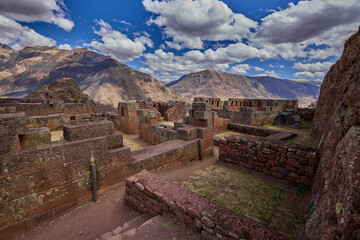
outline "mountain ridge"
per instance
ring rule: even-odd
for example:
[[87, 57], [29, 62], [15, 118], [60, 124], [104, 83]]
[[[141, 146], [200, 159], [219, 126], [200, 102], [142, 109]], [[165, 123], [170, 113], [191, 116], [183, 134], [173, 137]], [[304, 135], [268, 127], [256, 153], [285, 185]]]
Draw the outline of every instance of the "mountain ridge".
[[163, 101], [182, 100], [181, 96], [163, 86], [159, 81], [147, 74], [137, 71], [122, 63], [112, 57], [103, 55], [85, 48], [80, 48], [72, 50], [64, 50], [53, 47], [44, 46], [28, 47], [17, 51], [5, 45], [0, 45], [0, 95], [7, 96], [23, 97], [32, 90], [35, 90], [60, 78], [69, 77], [74, 79], [78, 84], [82, 90], [98, 103], [115, 107], [119, 101], [140, 100], [151, 101]]
[[253, 77], [234, 74], [224, 72], [210, 69], [201, 71], [184, 75], [179, 79], [168, 83], [165, 86], [183, 95], [188, 99], [195, 96], [216, 97], [226, 99], [230, 97], [237, 98], [282, 98], [299, 99], [300, 105], [303, 106], [307, 106], [312, 103], [315, 102], [320, 91], [320, 82], [301, 82], [265, 76], [261, 77]]

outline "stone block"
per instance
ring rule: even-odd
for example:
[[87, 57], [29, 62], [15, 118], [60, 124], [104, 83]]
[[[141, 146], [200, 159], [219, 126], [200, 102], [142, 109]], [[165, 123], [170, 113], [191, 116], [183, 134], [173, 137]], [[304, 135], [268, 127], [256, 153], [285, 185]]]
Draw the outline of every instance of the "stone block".
[[202, 120], [211, 119], [212, 117], [212, 112], [210, 111], [194, 111], [194, 118], [197, 119]]
[[78, 124], [71, 125], [67, 125], [63, 127], [64, 135], [64, 139], [68, 141], [74, 141], [87, 139], [111, 135], [114, 133], [114, 127], [112, 122], [108, 121], [102, 121], [98, 122], [94, 122]]
[[123, 134], [118, 132], [115, 133], [111, 135], [106, 136], [107, 141], [108, 145], [108, 149], [110, 149], [119, 148], [123, 146]]
[[212, 109], [212, 107], [210, 103], [208, 102], [194, 102], [192, 105], [192, 109], [195, 111], [211, 111]]
[[24, 135], [20, 137], [20, 144], [22, 149], [27, 149], [32, 148], [43, 147], [51, 144], [51, 133], [49, 129], [45, 127], [41, 128], [35, 128], [27, 129]]
[[197, 138], [197, 129], [195, 127], [187, 126], [178, 129], [178, 139], [185, 140], [185, 141], [189, 141]]
[[24, 112], [20, 112], [18, 113], [0, 114], [0, 136], [8, 136], [21, 135], [25, 134], [26, 128], [27, 128], [28, 120]]

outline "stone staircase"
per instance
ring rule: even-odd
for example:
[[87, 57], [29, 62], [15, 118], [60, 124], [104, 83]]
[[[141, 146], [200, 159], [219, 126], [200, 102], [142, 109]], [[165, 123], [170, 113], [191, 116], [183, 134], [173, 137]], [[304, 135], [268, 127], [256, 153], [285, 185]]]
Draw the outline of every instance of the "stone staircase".
[[187, 225], [183, 223], [178, 220], [173, 216], [169, 215], [160, 215], [153, 217], [144, 214], [140, 214], [135, 218], [118, 227], [111, 232], [104, 233], [100, 237], [94, 240], [158, 240], [158, 239], [165, 240], [195, 240], [200, 239], [200, 233], [191, 228]]

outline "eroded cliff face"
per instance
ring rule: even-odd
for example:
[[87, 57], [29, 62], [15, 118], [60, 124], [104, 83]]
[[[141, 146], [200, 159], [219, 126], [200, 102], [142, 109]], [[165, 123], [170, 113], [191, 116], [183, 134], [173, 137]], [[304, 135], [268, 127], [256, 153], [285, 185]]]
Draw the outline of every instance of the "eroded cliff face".
[[312, 187], [313, 200], [309, 209], [309, 216], [301, 239], [360, 239], [360, 29], [346, 41], [342, 57], [331, 68], [325, 77], [322, 85], [313, 123], [312, 135], [316, 144], [318, 144], [321, 155], [319, 166], [316, 173]]

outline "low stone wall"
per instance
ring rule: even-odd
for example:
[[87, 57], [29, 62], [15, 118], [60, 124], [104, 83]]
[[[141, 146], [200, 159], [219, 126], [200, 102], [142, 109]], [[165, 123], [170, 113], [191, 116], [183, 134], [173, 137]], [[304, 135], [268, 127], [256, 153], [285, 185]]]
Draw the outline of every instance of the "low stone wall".
[[212, 112], [213, 116], [213, 128], [214, 132], [223, 131], [228, 129], [228, 124], [230, 123], [230, 119], [223, 118], [219, 117], [218, 116], [216, 112]]
[[20, 138], [20, 144], [22, 149], [36, 148], [37, 147], [49, 145], [51, 144], [51, 134], [49, 129], [44, 127], [45, 128], [35, 128], [27, 129], [25, 133], [26, 134], [21, 137]]
[[175, 106], [170, 107], [172, 108], [167, 109], [165, 113], [164, 112], [164, 117], [166, 121], [175, 121], [183, 118], [186, 114], [186, 106], [185, 102], [178, 102], [180, 103], [176, 103]]
[[160, 169], [167, 168], [175, 166], [184, 165], [190, 162], [198, 160], [200, 155], [199, 151], [198, 140], [187, 141], [179, 140], [172, 140], [164, 143], [149, 147], [141, 149], [131, 152], [131, 165], [129, 174], [134, 174], [138, 172], [143, 169], [151, 170], [154, 169]]
[[27, 116], [43, 116], [47, 115], [60, 113], [73, 114], [78, 114], [91, 113], [96, 112], [96, 108], [94, 104], [88, 103], [72, 103], [54, 102], [48, 101], [50, 102], [32, 103], [20, 102], [4, 103], [0, 102], [0, 107], [15, 107], [17, 112], [25, 112]]
[[279, 131], [274, 130], [265, 128], [257, 127], [249, 125], [233, 123], [229, 123], [228, 125], [228, 129], [237, 132], [239, 132], [247, 134], [252, 135], [258, 136], [265, 137], [278, 133]]
[[280, 238], [258, 222], [245, 216], [239, 214], [233, 211], [229, 208], [210, 201], [204, 197], [190, 191], [184, 189], [177, 185], [173, 184], [162, 178], [143, 170], [139, 173], [126, 179], [126, 183], [125, 204], [134, 210], [154, 216], [164, 213], [168, 213], [176, 216], [181, 221], [202, 232], [202, 238], [211, 240], [216, 239], [254, 239], [252, 240], [280, 239]]
[[295, 144], [268, 138], [252, 136], [239, 136], [234, 135], [219, 140], [219, 160], [232, 163], [261, 172], [271, 175], [277, 178], [284, 179], [293, 182], [301, 183], [308, 186], [311, 185], [312, 178], [318, 165], [319, 157], [316, 150]]
[[114, 133], [114, 127], [112, 122], [108, 121], [99, 121], [101, 122], [90, 123], [86, 123], [70, 125], [67, 125], [63, 127], [64, 135], [64, 139], [68, 141], [74, 141], [92, 138], [94, 138], [106, 135], [110, 135]]
[[300, 115], [300, 119], [304, 121], [312, 121], [314, 117], [315, 113], [315, 108], [298, 108], [298, 111]]
[[[117, 113], [112, 112], [107, 113], [102, 113], [80, 114], [70, 115], [65, 113], [53, 114], [42, 116], [34, 116], [28, 117], [28, 128], [34, 128], [47, 127], [52, 131], [57, 130], [61, 130], [64, 125], [71, 124], [76, 124], [92, 122], [96, 122], [106, 120], [113, 122], [115, 128], [120, 129], [120, 121]], [[135, 123], [136, 126], [136, 120]]]

